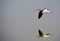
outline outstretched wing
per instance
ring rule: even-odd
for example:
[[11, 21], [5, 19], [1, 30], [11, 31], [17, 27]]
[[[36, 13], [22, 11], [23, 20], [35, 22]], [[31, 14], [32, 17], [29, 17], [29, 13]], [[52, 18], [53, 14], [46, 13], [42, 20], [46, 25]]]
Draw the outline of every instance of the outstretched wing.
[[38, 15], [38, 19], [40, 19], [41, 18], [43, 14], [41, 10]]
[[39, 35], [42, 36], [44, 34], [40, 31], [42, 30], [38, 30]]

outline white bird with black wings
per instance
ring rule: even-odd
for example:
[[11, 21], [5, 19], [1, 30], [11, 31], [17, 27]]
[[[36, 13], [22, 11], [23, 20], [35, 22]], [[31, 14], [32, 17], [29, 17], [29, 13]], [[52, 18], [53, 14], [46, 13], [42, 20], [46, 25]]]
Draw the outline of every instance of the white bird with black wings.
[[45, 8], [41, 8], [43, 9], [37, 9], [38, 12], [39, 10], [38, 19], [40, 19], [45, 12], [50, 12], [49, 9]]
[[53, 34], [47, 33], [48, 34], [43, 34], [43, 33], [39, 28], [38, 31], [39, 36], [37, 37], [49, 37], [51, 35]]

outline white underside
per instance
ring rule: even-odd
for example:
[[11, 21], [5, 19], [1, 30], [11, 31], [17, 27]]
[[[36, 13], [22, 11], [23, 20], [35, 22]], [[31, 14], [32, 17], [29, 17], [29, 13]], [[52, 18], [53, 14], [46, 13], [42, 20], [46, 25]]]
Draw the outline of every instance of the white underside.
[[38, 39], [39, 38], [42, 37], [46, 38], [50, 36], [51, 35], [43, 34], [43, 36], [41, 36], [37, 34]]
[[49, 37], [49, 35], [43, 35], [43, 37]]

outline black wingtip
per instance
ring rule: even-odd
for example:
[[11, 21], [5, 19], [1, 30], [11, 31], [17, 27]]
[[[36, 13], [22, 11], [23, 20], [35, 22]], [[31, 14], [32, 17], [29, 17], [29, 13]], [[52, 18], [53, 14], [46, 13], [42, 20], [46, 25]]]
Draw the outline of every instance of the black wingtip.
[[40, 16], [38, 16], [38, 19], [40, 19]]
[[38, 21], [40, 18], [42, 17], [38, 17]]

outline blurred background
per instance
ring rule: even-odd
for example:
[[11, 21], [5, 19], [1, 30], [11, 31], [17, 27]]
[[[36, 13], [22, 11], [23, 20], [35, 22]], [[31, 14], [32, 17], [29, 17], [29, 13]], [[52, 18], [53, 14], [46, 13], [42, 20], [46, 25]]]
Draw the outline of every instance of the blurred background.
[[[60, 41], [60, 0], [0, 0], [0, 28], [1, 26], [0, 30], [1, 28], [0, 33], [0, 40], [3, 41]], [[42, 16], [41, 19], [38, 20], [38, 12], [36, 10], [39, 8], [47, 8], [53, 13], [47, 13]], [[37, 37], [38, 31], [39, 28], [42, 32], [43, 30], [43, 33], [51, 33], [54, 35], [49, 36], [51, 37], [45, 38], [39, 38]]]

